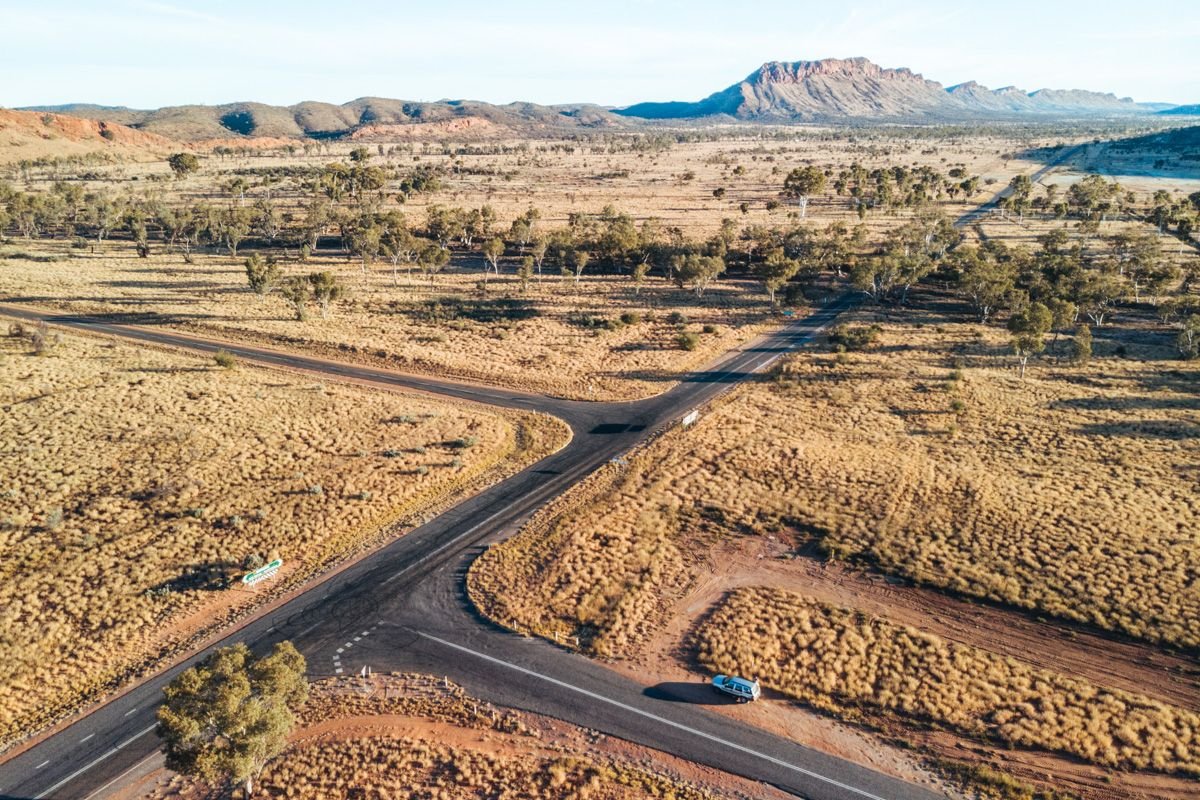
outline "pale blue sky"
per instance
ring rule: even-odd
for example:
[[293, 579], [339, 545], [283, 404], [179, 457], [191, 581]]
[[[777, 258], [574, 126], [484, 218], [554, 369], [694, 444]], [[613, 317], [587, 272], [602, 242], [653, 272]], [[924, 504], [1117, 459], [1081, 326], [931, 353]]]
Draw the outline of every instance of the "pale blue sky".
[[1200, 1], [1160, 0], [1153, 3], [1059, 0], [992, 2], [930, 0], [819, 2], [695, 1], [502, 2], [302, 1], [75, 0], [0, 0], [0, 106], [85, 102], [139, 107], [246, 100], [288, 104], [307, 99], [340, 102], [369, 95], [421, 100], [464, 98], [490, 101], [583, 102], [618, 105], [647, 100], [695, 100], [741, 79], [763, 62], [863, 55], [884, 66], [906, 66], [946, 85], [973, 79], [993, 88], [1013, 84], [1029, 90], [1045, 87], [1111, 91], [1143, 101], [1200, 102]]

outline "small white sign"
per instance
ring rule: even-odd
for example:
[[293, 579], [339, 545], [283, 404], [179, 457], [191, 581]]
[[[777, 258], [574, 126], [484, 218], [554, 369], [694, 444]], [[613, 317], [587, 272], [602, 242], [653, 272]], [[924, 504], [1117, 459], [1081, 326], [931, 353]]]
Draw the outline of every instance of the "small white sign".
[[244, 575], [241, 581], [246, 585], [253, 585], [261, 581], [274, 576], [283, 563], [282, 559], [276, 559], [262, 567]]
[[699, 416], [698, 410], [692, 410], [681, 419], [681, 426], [687, 427], [693, 424], [698, 420]]

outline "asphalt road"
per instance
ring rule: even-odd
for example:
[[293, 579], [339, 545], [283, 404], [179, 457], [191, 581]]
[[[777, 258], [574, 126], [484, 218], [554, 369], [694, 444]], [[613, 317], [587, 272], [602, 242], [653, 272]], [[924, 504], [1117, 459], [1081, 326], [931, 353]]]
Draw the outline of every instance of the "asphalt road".
[[[955, 227], [963, 227], [979, 221], [999, 208], [1000, 202], [1012, 193], [1011, 189], [1006, 186], [995, 194], [993, 198], [960, 216], [954, 223]], [[1035, 185], [1056, 168], [1077, 154], [1086, 145], [1077, 145], [1063, 149], [1060, 153], [1029, 176], [1031, 181]]]
[[[243, 641], [260, 651], [288, 638], [304, 653], [314, 676], [354, 672], [366, 665], [377, 671], [415, 670], [448, 676], [484, 700], [542, 713], [775, 786], [812, 800], [931, 800], [942, 795], [796, 744], [705, 708], [713, 696], [689, 686], [647, 686], [633, 682], [598, 663], [541, 640], [519, 637], [496, 627], [476, 614], [464, 594], [463, 573], [485, 544], [512, 534], [532, 512], [592, 471], [743, 380], [750, 380], [821, 331], [848, 305], [844, 298], [728, 355], [705, 370], [687, 375], [670, 391], [646, 400], [628, 403], [587, 403], [412, 375], [279, 351], [267, 347], [218, 341], [125, 321], [62, 315], [0, 303], [0, 314], [203, 352], [225, 349], [245, 360], [319, 375], [552, 414], [569, 423], [575, 435], [568, 446], [516, 475], [476, 495], [342, 571], [319, 580], [285, 605], [240, 627], [212, 647]], [[0, 799], [97, 797], [115, 780], [158, 749], [153, 716], [165, 683], [205, 654], [157, 674], [0, 763]], [[991, 212], [1008, 192], [1006, 187], [985, 204], [955, 220], [960, 228]], [[1038, 181], [1079, 149], [1070, 147], [1030, 176]]]

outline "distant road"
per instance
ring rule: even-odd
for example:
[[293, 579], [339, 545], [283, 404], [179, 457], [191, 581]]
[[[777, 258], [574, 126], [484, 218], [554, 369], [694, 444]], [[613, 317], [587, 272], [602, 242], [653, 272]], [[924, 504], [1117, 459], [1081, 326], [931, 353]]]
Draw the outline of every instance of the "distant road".
[[[959, 217], [954, 223], [955, 227], [965, 227], [981, 220], [995, 211], [999, 206], [1002, 200], [1010, 195], [1013, 191], [1006, 185], [989, 200]], [[1086, 145], [1076, 145], [1063, 149], [1054, 157], [1029, 176], [1031, 181], [1036, 184], [1056, 168], [1073, 157], [1086, 147]]]
[[[259, 651], [288, 638], [304, 653], [314, 676], [334, 674], [334, 654], [344, 670], [416, 670], [449, 677], [482, 699], [558, 718], [777, 787], [811, 800], [931, 800], [942, 795], [798, 744], [632, 681], [592, 660], [540, 640], [516, 636], [479, 617], [465, 596], [463, 574], [485, 543], [509, 536], [537, 509], [598, 468], [740, 382], [753, 379], [824, 330], [851, 302], [843, 298], [726, 356], [704, 370], [684, 376], [672, 390], [649, 399], [626, 403], [590, 403], [401, 373], [237, 342], [229, 342], [101, 317], [59, 313], [0, 303], [1, 315], [207, 353], [223, 348], [245, 361], [360, 382], [551, 414], [569, 423], [575, 436], [564, 449], [469, 499], [341, 571], [319, 579], [289, 602], [244, 624], [195, 658], [152, 676], [0, 763], [0, 799], [87, 798], [158, 749], [153, 714], [170, 679], [215, 648], [243, 640]], [[955, 226], [966, 226], [994, 209], [1008, 192], [1007, 186], [982, 206], [956, 219]], [[1036, 182], [1078, 151], [1067, 148], [1030, 177]]]

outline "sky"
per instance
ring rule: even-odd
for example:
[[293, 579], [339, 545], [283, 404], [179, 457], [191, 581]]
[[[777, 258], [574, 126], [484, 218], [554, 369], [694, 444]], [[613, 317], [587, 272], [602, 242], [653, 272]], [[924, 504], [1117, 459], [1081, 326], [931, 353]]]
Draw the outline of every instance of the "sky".
[[340, 103], [367, 95], [413, 100], [470, 99], [501, 103], [519, 100], [547, 103], [589, 102], [619, 106], [647, 100], [696, 100], [741, 80], [765, 61], [864, 56], [885, 67], [905, 66], [947, 86], [972, 79], [990, 87], [1069, 88], [1109, 91], [1141, 101], [1200, 103], [1200, 1], [1158, 0], [1154, 4], [1106, 0], [1012, 0], [1002, 3], [938, 0], [811, 2], [601, 0], [594, 2], [399, 0], [320, 2], [261, 0], [189, 2], [181, 0], [0, 0], [0, 107], [83, 102], [146, 108], [195, 103], [212, 104], [249, 100], [281, 105], [312, 99]]

